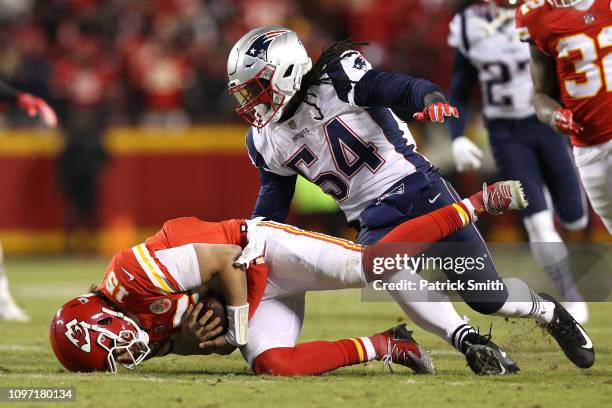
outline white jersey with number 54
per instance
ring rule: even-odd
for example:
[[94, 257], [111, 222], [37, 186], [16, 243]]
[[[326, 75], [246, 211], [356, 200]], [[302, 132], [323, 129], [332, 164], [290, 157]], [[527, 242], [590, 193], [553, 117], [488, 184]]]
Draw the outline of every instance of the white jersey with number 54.
[[354, 84], [362, 78], [371, 66], [358, 51], [347, 51], [335, 70], [325, 75], [323, 83], [309, 88], [306, 100], [288, 120], [268, 124], [262, 129], [252, 128], [247, 136], [247, 146], [251, 160], [257, 167], [282, 176], [300, 175], [321, 187], [323, 191], [334, 197], [350, 222], [357, 220], [361, 212], [374, 200], [378, 198], [401, 179], [417, 171], [428, 172], [432, 166], [416, 149], [416, 144], [405, 122], [401, 121], [389, 108], [356, 106], [354, 99]]

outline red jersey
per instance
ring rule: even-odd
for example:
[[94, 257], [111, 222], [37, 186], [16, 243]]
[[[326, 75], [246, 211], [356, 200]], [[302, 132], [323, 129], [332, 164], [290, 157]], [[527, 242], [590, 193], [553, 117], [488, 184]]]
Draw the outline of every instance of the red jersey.
[[585, 128], [580, 135], [570, 135], [571, 143], [576, 146], [588, 146], [604, 143], [612, 138], [612, 117], [609, 113], [612, 102], [612, 56], [608, 54], [612, 49], [612, 13], [610, 0], [596, 0], [591, 7], [583, 11], [573, 8], [557, 8], [551, 5], [545, 0], [530, 0], [517, 9], [517, 26], [521, 40], [534, 44], [542, 51], [556, 59], [556, 69], [560, 87], [562, 104], [573, 112], [575, 120]]
[[[186, 217], [167, 221], [161, 230], [141, 244], [115, 254], [109, 265], [99, 289], [110, 299], [124, 310], [136, 316], [142, 329], [148, 333], [152, 347], [159, 347], [169, 340], [170, 335], [178, 330], [183, 315], [190, 304], [197, 304], [198, 294], [188, 288], [182, 288], [169, 272], [164, 264], [157, 259], [155, 251], [172, 248], [194, 243], [227, 244], [239, 245], [243, 248], [247, 245], [245, 220], [234, 219], [220, 222], [206, 222], [194, 217]], [[247, 270], [250, 309], [254, 312], [263, 294], [267, 273], [264, 265], [251, 265]]]

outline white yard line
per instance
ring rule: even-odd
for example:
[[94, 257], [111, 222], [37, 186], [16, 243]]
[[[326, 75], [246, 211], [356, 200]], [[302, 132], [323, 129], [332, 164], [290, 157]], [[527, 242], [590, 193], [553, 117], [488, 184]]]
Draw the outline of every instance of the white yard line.
[[[528, 351], [515, 351], [511, 353], [516, 354], [530, 356], [554, 355], [563, 355], [560, 349], [557, 351], [532, 351], [534, 352]], [[445, 350], [430, 350], [430, 354], [435, 357], [436, 356], [461, 356], [461, 354], [457, 351], [451, 349]]]
[[15, 297], [23, 301], [27, 301], [28, 298], [45, 299], [57, 299], [55, 298], [67, 299], [78, 296], [87, 292], [89, 284], [85, 283], [81, 285], [15, 285], [10, 288], [14, 293]]
[[[95, 380], [98, 380], [104, 377], [92, 376], [82, 376], [78, 374], [62, 373], [64, 374], [52, 374], [30, 373], [9, 373], [7, 374], [0, 374], [2, 376], [9, 379], [14, 378], [23, 379], [50, 379], [55, 380], [59, 379], [68, 380], [75, 378]], [[108, 379], [116, 379], [122, 382], [140, 382], [163, 383], [193, 383], [193, 379], [179, 379], [174, 376], [163, 377], [147, 375], [139, 376], [117, 376], [108, 374]]]
[[13, 344], [0, 344], [0, 351], [26, 352], [38, 352], [50, 350], [50, 348], [46, 348], [42, 346], [33, 345]]

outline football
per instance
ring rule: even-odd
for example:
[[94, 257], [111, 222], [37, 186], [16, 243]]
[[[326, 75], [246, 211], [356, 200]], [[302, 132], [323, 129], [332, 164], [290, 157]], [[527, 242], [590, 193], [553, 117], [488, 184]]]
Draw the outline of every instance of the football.
[[200, 299], [199, 303], [203, 304], [203, 308], [198, 315], [198, 320], [209, 310], [213, 310], [213, 316], [210, 321], [217, 317], [220, 319], [220, 325], [223, 329], [222, 333], [225, 333], [227, 329], [227, 320], [224, 303], [221, 298], [218, 298], [211, 295], [205, 295]]

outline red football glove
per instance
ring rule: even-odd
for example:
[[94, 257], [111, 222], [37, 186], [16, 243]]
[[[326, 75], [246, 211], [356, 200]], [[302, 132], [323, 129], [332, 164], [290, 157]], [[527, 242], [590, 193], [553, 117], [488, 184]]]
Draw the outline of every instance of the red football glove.
[[17, 104], [22, 110], [26, 111], [29, 116], [33, 117], [39, 114], [45, 126], [53, 127], [57, 127], [57, 116], [53, 109], [42, 99], [27, 93], [20, 93], [17, 97]]
[[564, 134], [578, 135], [583, 131], [583, 127], [578, 123], [573, 120], [573, 113], [570, 109], [560, 108], [554, 112], [551, 123], [552, 127], [557, 131]]
[[414, 119], [421, 121], [437, 122], [442, 123], [444, 122], [446, 117], [453, 117], [458, 118], [459, 116], [458, 108], [454, 107], [447, 103], [433, 103], [425, 108], [422, 112], [418, 112], [413, 115]]

